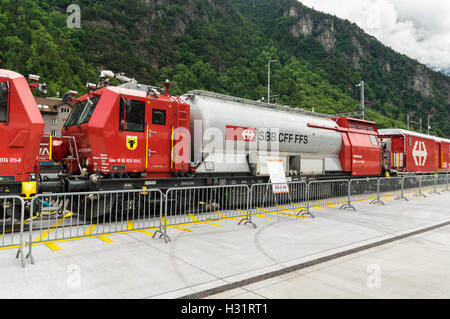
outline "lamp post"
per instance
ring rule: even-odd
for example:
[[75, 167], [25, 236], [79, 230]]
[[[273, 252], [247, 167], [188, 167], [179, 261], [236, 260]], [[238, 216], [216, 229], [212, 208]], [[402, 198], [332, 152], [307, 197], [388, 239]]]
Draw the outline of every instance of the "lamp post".
[[267, 103], [271, 104], [270, 103], [270, 67], [271, 63], [275, 63], [278, 61], [276, 60], [270, 60], [268, 63], [268, 96]]
[[366, 119], [365, 118], [365, 112], [364, 95], [364, 81], [361, 81], [360, 83], [355, 86], [357, 87], [361, 87], [361, 112], [362, 120]]

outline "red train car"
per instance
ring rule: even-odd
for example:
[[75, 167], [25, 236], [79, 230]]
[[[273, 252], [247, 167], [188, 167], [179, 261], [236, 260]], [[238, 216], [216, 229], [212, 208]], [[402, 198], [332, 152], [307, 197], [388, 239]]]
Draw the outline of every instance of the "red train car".
[[450, 171], [450, 140], [443, 139], [437, 137], [409, 131], [400, 129], [384, 129], [379, 131], [380, 137], [382, 141], [384, 151], [383, 160], [383, 167], [386, 171], [407, 172], [429, 172]]
[[[31, 193], [36, 192], [36, 187], [35, 183], [39, 165], [38, 158], [41, 137], [44, 129], [44, 122], [28, 84], [25, 78], [21, 75], [12, 71], [0, 69], [0, 182], [0, 195]], [[22, 189], [23, 185], [22, 182], [33, 181], [25, 186], [30, 186], [33, 188], [27, 191]]]
[[[189, 137], [186, 133], [187, 147], [180, 152], [174, 152], [174, 147], [184, 138], [183, 132], [189, 132], [190, 123], [189, 105], [184, 102], [180, 98], [161, 93], [148, 87], [141, 90], [110, 86], [90, 93], [76, 100], [77, 102], [62, 131], [66, 143], [58, 146], [53, 145], [55, 154], [65, 154], [54, 156], [56, 160], [62, 160], [65, 164], [69, 173], [97, 172], [91, 180], [107, 175], [123, 178], [141, 177], [152, 178], [171, 178], [173, 173], [183, 173], [189, 171]], [[62, 146], [66, 150], [66, 154], [61, 150]]]
[[350, 173], [353, 176], [376, 176], [380, 175], [382, 170], [381, 161], [382, 156], [380, 143], [378, 136], [378, 130], [375, 122], [358, 119], [343, 117], [332, 119], [339, 125], [333, 128], [309, 124], [308, 127], [313, 127], [331, 130], [335, 130], [341, 133], [342, 145], [339, 155], [339, 159], [342, 167], [342, 171]]
[[344, 170], [351, 171], [352, 176], [368, 176], [379, 175], [381, 172], [381, 153], [380, 142], [378, 138], [378, 131], [375, 122], [367, 121], [356, 119], [342, 117], [335, 120], [340, 127], [339, 129], [342, 133], [343, 146], [340, 155], [341, 164]]

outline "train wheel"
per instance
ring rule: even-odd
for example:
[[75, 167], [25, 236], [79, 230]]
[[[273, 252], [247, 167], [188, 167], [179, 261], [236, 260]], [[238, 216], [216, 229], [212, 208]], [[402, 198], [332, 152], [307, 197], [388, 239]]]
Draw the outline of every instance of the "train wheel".
[[84, 220], [87, 222], [97, 220], [105, 217], [110, 214], [114, 211], [114, 203], [115, 201], [114, 196], [102, 195], [87, 195], [81, 196], [81, 195], [72, 199], [71, 208], [72, 208], [72, 212], [78, 214], [80, 217], [80, 221]]
[[[15, 220], [20, 221], [21, 217], [21, 203], [17, 201], [12, 200], [8, 199], [10, 200], [1, 200], [0, 203], [0, 217], [1, 219], [5, 219], [12, 218], [12, 222], [13, 221]], [[27, 216], [27, 212], [25, 211], [24, 215], [24, 219], [28, 218]]]
[[144, 217], [150, 217], [159, 216], [160, 212], [160, 204], [158, 198], [153, 198], [155, 195], [150, 192], [145, 192], [141, 193], [133, 193], [117, 194], [113, 195], [116, 203], [111, 213], [112, 219], [117, 221], [126, 220], [133, 220], [138, 219]]

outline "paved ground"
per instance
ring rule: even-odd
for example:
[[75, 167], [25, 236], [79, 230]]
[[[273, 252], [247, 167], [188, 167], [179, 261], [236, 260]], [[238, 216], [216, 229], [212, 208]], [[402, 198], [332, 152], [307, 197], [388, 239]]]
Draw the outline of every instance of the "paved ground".
[[[44, 244], [32, 247], [36, 263], [21, 269], [14, 250], [0, 250], [0, 298], [176, 298], [268, 273], [416, 230], [450, 221], [449, 192], [441, 195], [430, 195], [428, 199], [412, 199], [408, 202], [385, 199], [387, 206], [374, 206], [364, 202], [355, 203], [358, 212], [339, 210], [331, 206], [314, 209], [315, 219], [300, 219], [284, 215], [266, 214], [254, 218], [258, 226], [256, 230], [248, 226], [238, 226], [235, 220], [218, 221], [213, 224], [202, 223], [185, 226], [179, 229], [169, 228], [172, 243], [152, 238], [149, 231], [110, 235], [103, 239], [93, 238], [56, 243], [61, 250], [53, 250]], [[340, 297], [430, 297], [449, 296], [450, 286], [444, 271], [450, 263], [448, 245], [450, 238], [446, 233], [447, 227], [349, 256], [238, 289], [230, 290], [218, 297], [266, 297], [271, 298]], [[366, 283], [369, 274], [376, 275], [379, 269], [381, 276], [381, 288], [368, 289]], [[370, 278], [371, 286], [378, 286], [377, 276]]]
[[427, 299], [450, 298], [450, 225], [438, 229], [374, 248], [286, 274], [207, 297], [213, 299], [264, 299], [299, 299], [322, 298], [332, 299], [343, 298], [382, 298], [386, 299], [403, 298], [414, 298]]

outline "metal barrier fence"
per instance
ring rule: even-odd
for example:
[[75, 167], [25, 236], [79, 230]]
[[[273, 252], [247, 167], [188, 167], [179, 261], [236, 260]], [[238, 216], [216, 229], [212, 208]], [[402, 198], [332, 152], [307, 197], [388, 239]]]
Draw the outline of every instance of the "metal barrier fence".
[[242, 222], [252, 224], [256, 229], [256, 226], [251, 219], [249, 200], [250, 188], [246, 185], [232, 185], [199, 187], [194, 187], [172, 188], [167, 190], [165, 197], [165, 203], [164, 216], [161, 220], [161, 228], [163, 233], [166, 238], [170, 239], [167, 235], [167, 225], [175, 226], [195, 222], [211, 222], [215, 220], [226, 218], [241, 218], [239, 224]]
[[441, 186], [441, 192], [444, 192], [449, 190], [448, 179], [449, 179], [449, 175], [448, 173], [445, 175], [438, 175], [437, 180], [437, 185], [440, 186]]
[[334, 206], [338, 205], [341, 208], [347, 208], [350, 180], [331, 180], [329, 181], [313, 181], [308, 184], [307, 195], [308, 193], [307, 207], [308, 211], [312, 208], [318, 207], [329, 206]]
[[[297, 211], [297, 215], [303, 215], [308, 214], [312, 216], [308, 209], [308, 184], [305, 182], [297, 181], [295, 182], [288, 182], [285, 184], [274, 184], [270, 183], [256, 184], [252, 185], [250, 190], [251, 214], [256, 215], [264, 213], [287, 213], [289, 211]], [[282, 192], [278, 193], [274, 193], [274, 189]]]
[[427, 197], [425, 196], [424, 196], [423, 192], [429, 192], [429, 194], [435, 194], [433, 193], [440, 194], [437, 190], [437, 176], [439, 175], [423, 175], [422, 177], [421, 175], [420, 187], [420, 191], [418, 195], [419, 196]]
[[384, 204], [381, 199], [381, 194], [383, 194], [383, 197], [395, 197], [394, 199], [398, 200], [399, 199], [403, 199], [407, 200], [407, 199], [404, 195], [404, 181], [403, 177], [390, 177], [388, 178], [380, 178], [379, 181], [379, 190], [377, 195], [380, 203]]
[[24, 221], [23, 225], [28, 225], [29, 231], [29, 251], [27, 256], [33, 264], [32, 245], [37, 243], [52, 242], [66, 239], [97, 236], [133, 230], [140, 230], [154, 228], [163, 235], [160, 228], [160, 221], [162, 217], [163, 193], [158, 189], [118, 191], [79, 193], [49, 194], [38, 195], [33, 198], [30, 205], [30, 218]]
[[[449, 191], [449, 174], [443, 174], [382, 178], [301, 182], [289, 182], [285, 184], [254, 184], [251, 188], [244, 184], [238, 185], [174, 188], [170, 189], [164, 194], [158, 189], [150, 189], [83, 193], [43, 194], [37, 195], [28, 204], [19, 196], [0, 197], [0, 247], [19, 247], [16, 258], [21, 257], [21, 265], [25, 266], [23, 250], [25, 246], [29, 246], [28, 256], [33, 264], [32, 245], [39, 243], [49, 243], [60, 240], [84, 237], [91, 237], [136, 230], [155, 229], [153, 237], [159, 234], [166, 242], [171, 241], [167, 234], [167, 226], [176, 226], [198, 222], [211, 223], [220, 219], [236, 219], [240, 223], [249, 224], [256, 228], [251, 216], [267, 213], [306, 215], [313, 217], [311, 209], [329, 206], [356, 210], [352, 204], [359, 201], [371, 200], [371, 203], [383, 203], [381, 198], [390, 196], [407, 200], [406, 195], [423, 196], [428, 192], [439, 194], [439, 189]], [[288, 186], [285, 193], [275, 194], [273, 190], [282, 188]]]
[[0, 219], [0, 247], [12, 247], [16, 246], [19, 247], [15, 258], [21, 258], [21, 264], [23, 268], [25, 264], [22, 245], [24, 232], [23, 227], [23, 223], [25, 212], [25, 202], [20, 196], [0, 196], [0, 210], [1, 214]]
[[404, 176], [403, 181], [403, 190], [404, 194], [403, 195], [406, 200], [408, 200], [406, 196], [407, 195], [411, 195], [415, 197], [421, 196], [421, 176]]
[[[365, 178], [363, 179], [353, 179], [349, 181], [348, 201], [346, 205], [343, 206], [343, 208], [351, 208], [354, 210], [356, 210], [352, 203], [357, 202], [368, 200], [372, 200], [371, 204], [376, 201], [380, 201], [380, 198], [378, 197], [379, 191], [379, 178]], [[373, 197], [376, 196], [376, 198]]]

